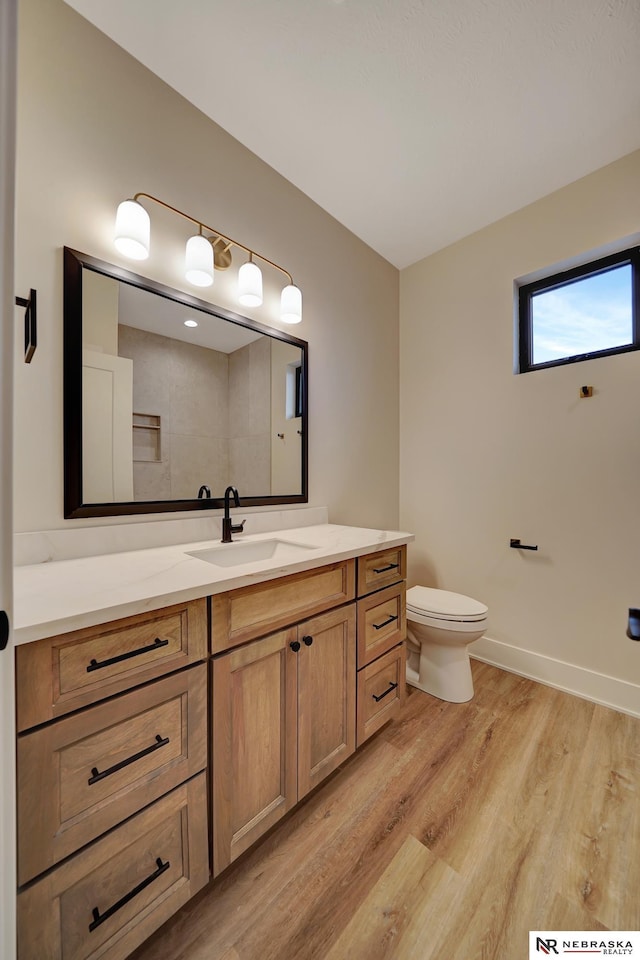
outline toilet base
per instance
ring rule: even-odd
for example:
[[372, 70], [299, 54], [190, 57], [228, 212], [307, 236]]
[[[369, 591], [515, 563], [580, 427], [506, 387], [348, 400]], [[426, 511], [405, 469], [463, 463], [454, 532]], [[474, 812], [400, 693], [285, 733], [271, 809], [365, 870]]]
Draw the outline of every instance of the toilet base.
[[422, 643], [419, 655], [409, 650], [406, 669], [406, 683], [442, 700], [455, 703], [467, 702], [473, 698], [474, 692], [469, 656], [467, 647], [449, 647]]

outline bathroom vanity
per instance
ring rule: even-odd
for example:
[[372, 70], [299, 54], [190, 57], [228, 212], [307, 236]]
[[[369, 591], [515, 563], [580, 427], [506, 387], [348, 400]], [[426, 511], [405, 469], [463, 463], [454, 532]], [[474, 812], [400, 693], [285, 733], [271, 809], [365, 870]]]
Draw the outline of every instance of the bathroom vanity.
[[124, 958], [193, 895], [247, 849], [397, 712], [404, 696], [404, 664], [406, 545], [412, 535], [325, 525], [254, 536], [230, 545], [196, 543], [18, 568], [17, 592], [25, 604], [37, 596], [31, 622], [17, 627], [18, 897], [19, 960]]

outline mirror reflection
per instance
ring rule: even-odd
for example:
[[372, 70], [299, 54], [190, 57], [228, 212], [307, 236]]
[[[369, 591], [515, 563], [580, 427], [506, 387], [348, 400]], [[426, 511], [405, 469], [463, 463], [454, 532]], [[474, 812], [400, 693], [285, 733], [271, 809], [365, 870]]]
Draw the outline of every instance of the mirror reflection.
[[[65, 273], [65, 337], [75, 339], [72, 330], [80, 318], [81, 456], [75, 451], [72, 425], [65, 409], [66, 441], [71, 457], [65, 468], [73, 472], [73, 460], [81, 472], [81, 501], [69, 515], [92, 515], [92, 505], [113, 508], [96, 510], [94, 515], [116, 512], [146, 512], [150, 509], [184, 509], [214, 506], [230, 483], [237, 487], [244, 505], [288, 502], [306, 499], [304, 388], [306, 381], [306, 343], [263, 326], [72, 251], [65, 251], [66, 260], [74, 256], [79, 268], [79, 303], [74, 302], [72, 270]], [[117, 508], [128, 503], [126, 511]]]

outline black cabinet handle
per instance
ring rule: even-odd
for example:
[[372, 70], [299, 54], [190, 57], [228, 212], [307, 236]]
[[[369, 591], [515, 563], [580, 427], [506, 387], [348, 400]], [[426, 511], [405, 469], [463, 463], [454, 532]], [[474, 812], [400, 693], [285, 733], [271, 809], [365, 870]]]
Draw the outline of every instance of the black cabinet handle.
[[24, 329], [24, 363], [30, 363], [36, 349], [37, 343], [37, 313], [36, 309], [37, 299], [37, 291], [31, 287], [29, 298], [15, 297], [15, 305], [25, 308]]
[[5, 610], [0, 610], [0, 651], [4, 650], [7, 646], [9, 638], [10, 627], [8, 615]]
[[399, 568], [399, 564], [395, 563], [396, 564], [390, 564], [382, 568], [373, 568], [373, 571], [376, 575], [390, 570]]
[[300, 650], [301, 646], [300, 642], [296, 641], [294, 641], [290, 643], [290, 648], [296, 653]]
[[390, 682], [389, 688], [383, 692], [379, 697], [374, 694], [372, 694], [373, 699], [377, 702], [381, 700], [385, 697], [395, 689], [397, 688], [398, 684], [393, 682]]
[[308, 635], [302, 638], [304, 644], [308, 647], [312, 646], [313, 641], [313, 637]]
[[92, 659], [86, 669], [87, 672], [91, 672], [114, 664], [168, 645], [170, 640], [164, 639], [156, 638], [154, 642], [148, 645], [102, 661]]
[[390, 615], [386, 620], [379, 624], [371, 624], [376, 631], [388, 625], [394, 621], [398, 620], [398, 615]]
[[163, 862], [161, 858], [156, 858], [157, 869], [102, 914], [101, 915], [98, 907], [94, 907], [92, 912], [93, 920], [89, 925], [89, 932], [92, 932], [140, 893], [144, 889], [149, 885], [170, 867], [170, 861]]
[[109, 776], [132, 763], [154, 752], [163, 746], [169, 744], [170, 738], [163, 738], [158, 734], [155, 739], [154, 743], [126, 759], [101, 772], [95, 767], [91, 770], [92, 776], [88, 780], [88, 785], [91, 785]]

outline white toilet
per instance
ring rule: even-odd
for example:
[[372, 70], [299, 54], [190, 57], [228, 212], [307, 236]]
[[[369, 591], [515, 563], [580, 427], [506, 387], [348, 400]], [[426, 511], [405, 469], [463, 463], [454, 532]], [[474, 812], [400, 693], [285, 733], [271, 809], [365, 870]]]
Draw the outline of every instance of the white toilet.
[[406, 682], [445, 701], [461, 703], [472, 699], [474, 691], [469, 658], [468, 645], [482, 636], [486, 630], [488, 609], [484, 604], [463, 595], [423, 586], [413, 586], [406, 593], [407, 628], [407, 655]]

